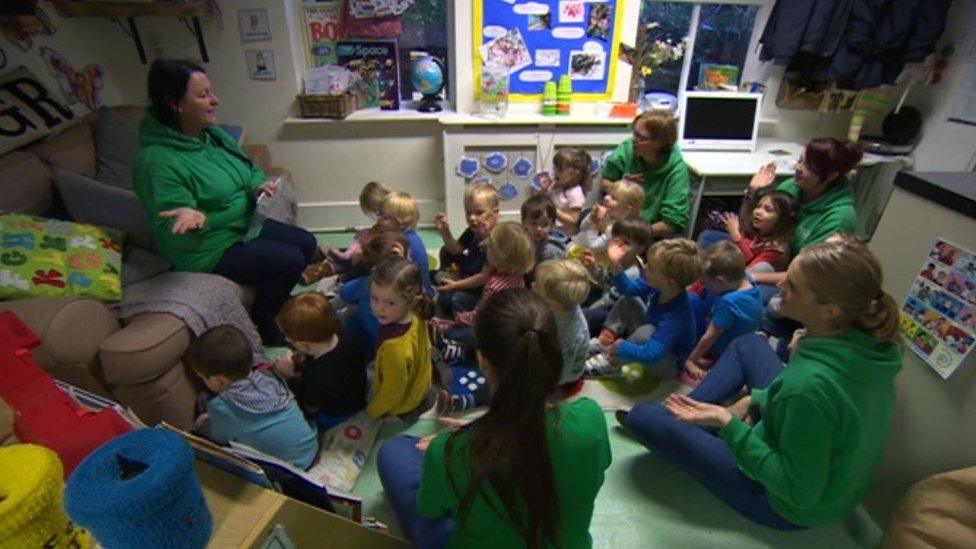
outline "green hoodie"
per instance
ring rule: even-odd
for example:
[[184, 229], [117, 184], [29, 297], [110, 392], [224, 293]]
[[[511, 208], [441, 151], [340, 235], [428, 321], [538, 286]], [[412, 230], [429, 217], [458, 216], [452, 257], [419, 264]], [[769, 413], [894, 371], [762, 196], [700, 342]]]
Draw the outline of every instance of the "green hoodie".
[[[839, 178], [826, 192], [814, 201], [801, 205], [792, 243], [791, 250], [794, 256], [807, 246], [821, 243], [828, 237], [836, 233], [854, 233], [856, 226], [856, 214], [854, 206], [854, 196], [851, 183], [845, 178]], [[795, 183], [793, 178], [789, 178], [778, 185], [777, 189], [785, 192], [802, 201], [802, 191]]]
[[646, 193], [645, 200], [640, 212], [641, 217], [651, 223], [662, 221], [667, 222], [676, 232], [680, 232], [688, 226], [690, 215], [690, 190], [688, 169], [677, 146], [674, 146], [666, 162], [655, 169], [649, 169], [640, 157], [634, 154], [632, 138], [628, 138], [617, 146], [605, 162], [602, 174], [603, 178], [612, 181], [619, 181], [625, 174], [634, 173], [643, 174], [644, 178], [642, 185]]
[[878, 467], [889, 431], [895, 397], [894, 377], [901, 368], [901, 347], [895, 343], [878, 341], [863, 331], [855, 329], [834, 337], [803, 337], [789, 365], [766, 390], [754, 389], [751, 393], [753, 406], [757, 406], [762, 419], [752, 428], [736, 418], [718, 432], [730, 447], [740, 469], [766, 488], [771, 506], [784, 518], [797, 525], [812, 526], [838, 521], [851, 512], [861, 500]]
[[[212, 271], [226, 249], [243, 238], [253, 213], [256, 189], [267, 179], [265, 173], [248, 158], [234, 139], [217, 127], [206, 128], [200, 138], [190, 137], [164, 125], [149, 108], [139, 127], [140, 147], [133, 169], [134, 190], [149, 218], [152, 233], [160, 253], [179, 270], [205, 272]], [[180, 207], [188, 207], [201, 211], [207, 218], [204, 228], [179, 235], [171, 233], [175, 218], [161, 218], [159, 213]]]

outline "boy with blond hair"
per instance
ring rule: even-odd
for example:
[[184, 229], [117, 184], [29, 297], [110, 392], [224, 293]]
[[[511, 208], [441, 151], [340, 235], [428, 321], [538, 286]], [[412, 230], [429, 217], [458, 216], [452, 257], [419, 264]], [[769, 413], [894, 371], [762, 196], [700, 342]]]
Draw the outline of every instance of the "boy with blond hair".
[[587, 356], [589, 332], [586, 320], [580, 305], [589, 294], [593, 280], [586, 269], [579, 262], [568, 260], [549, 260], [538, 265], [535, 272], [535, 279], [531, 290], [548, 302], [553, 312], [563, 359], [563, 367], [559, 383], [563, 385], [575, 383], [582, 375]]
[[397, 229], [402, 231], [409, 245], [409, 259], [417, 265], [420, 270], [424, 292], [427, 295], [433, 297], [434, 293], [429, 270], [429, 260], [426, 248], [416, 231], [416, 226], [420, 216], [419, 208], [415, 200], [410, 194], [400, 191], [394, 191], [385, 198], [381, 211], [381, 218], [393, 223]]
[[581, 223], [579, 232], [573, 240], [576, 246], [604, 255], [612, 237], [612, 224], [632, 216], [637, 216], [645, 199], [645, 191], [639, 184], [628, 180], [621, 180], [612, 184], [609, 191], [604, 197], [602, 204], [595, 205]]
[[670, 239], [656, 242], [647, 251], [643, 278], [631, 279], [619, 272], [621, 262], [627, 253], [614, 243], [607, 249], [611, 270], [618, 273], [614, 282], [619, 291], [627, 295], [644, 297], [647, 303], [644, 325], [635, 330], [626, 340], [618, 339], [610, 344], [606, 352], [594, 356], [587, 361], [584, 377], [597, 378], [619, 375], [623, 363], [638, 362], [657, 378], [675, 374], [695, 345], [697, 333], [692, 305], [684, 288], [701, 276], [703, 259], [697, 243], [687, 239]]
[[454, 280], [445, 279], [439, 283], [437, 304], [441, 312], [449, 318], [453, 317], [456, 313], [473, 309], [477, 303], [489, 273], [484, 270], [486, 259], [485, 242], [498, 221], [499, 209], [499, 197], [495, 187], [486, 183], [468, 185], [464, 193], [463, 204], [467, 227], [458, 239], [454, 238], [451, 232], [446, 213], [439, 213], [435, 220], [437, 230], [441, 234], [444, 244], [440, 253], [440, 268], [442, 272], [448, 271], [453, 264], [457, 269], [457, 274]]

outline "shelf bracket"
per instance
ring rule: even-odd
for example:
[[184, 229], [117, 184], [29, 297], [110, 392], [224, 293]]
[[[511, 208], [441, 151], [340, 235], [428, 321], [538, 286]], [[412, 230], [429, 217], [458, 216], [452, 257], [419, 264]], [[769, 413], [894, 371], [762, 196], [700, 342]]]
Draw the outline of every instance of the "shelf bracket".
[[191, 34], [193, 35], [197, 42], [198, 47], [203, 63], [209, 63], [208, 53], [204, 39], [199, 17], [193, 16], [191, 19], [192, 27], [186, 18], [180, 18]]
[[[148, 62], [144, 46], [135, 21], [135, 17], [126, 17], [128, 28], [115, 16], [112, 20], [134, 43], [136, 47], [140, 62], [145, 65]], [[199, 19], [196, 15], [191, 18], [192, 25], [184, 18], [180, 18], [187, 27], [191, 34], [195, 37], [203, 63], [209, 63], [209, 58]]]

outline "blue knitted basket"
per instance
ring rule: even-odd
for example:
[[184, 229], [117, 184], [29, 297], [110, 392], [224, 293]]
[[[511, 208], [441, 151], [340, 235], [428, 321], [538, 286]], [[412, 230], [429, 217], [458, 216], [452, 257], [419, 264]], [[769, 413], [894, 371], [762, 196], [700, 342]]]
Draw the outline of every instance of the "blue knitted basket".
[[65, 507], [71, 519], [90, 530], [98, 542], [107, 549], [128, 548], [150, 549], [168, 547], [203, 548], [211, 535], [212, 519], [194, 471], [194, 454], [189, 445], [179, 436], [163, 429], [148, 428], [134, 431], [111, 440], [86, 457], [69, 477], [65, 493]]

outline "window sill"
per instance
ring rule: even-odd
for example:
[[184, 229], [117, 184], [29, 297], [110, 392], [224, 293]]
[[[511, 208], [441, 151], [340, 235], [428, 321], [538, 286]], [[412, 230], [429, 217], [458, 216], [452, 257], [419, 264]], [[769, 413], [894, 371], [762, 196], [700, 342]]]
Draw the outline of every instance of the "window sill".
[[412, 109], [402, 109], [398, 111], [384, 111], [377, 108], [357, 110], [344, 119], [340, 120], [325, 118], [287, 117], [284, 125], [302, 126], [344, 123], [383, 123], [429, 121], [446, 126], [608, 126], [614, 127], [630, 125], [631, 118], [612, 118], [593, 115], [545, 116], [535, 113], [510, 113], [506, 117], [498, 119], [475, 115], [458, 113], [447, 109], [440, 112], [422, 113]]

